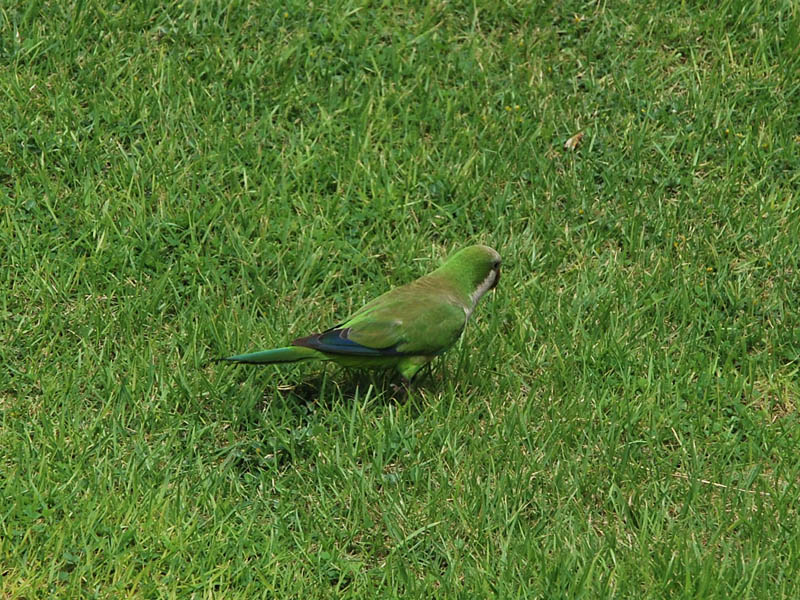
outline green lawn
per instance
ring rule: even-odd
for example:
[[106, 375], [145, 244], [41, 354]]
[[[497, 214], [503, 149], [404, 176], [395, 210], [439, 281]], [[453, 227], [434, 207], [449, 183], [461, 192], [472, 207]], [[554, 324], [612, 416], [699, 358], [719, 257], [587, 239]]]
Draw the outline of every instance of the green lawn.
[[[500, 0], [433, 2], [77, 1], [73, 3], [32, 0], [0, 8], [0, 598], [800, 598], [800, 156], [800, 8], [790, 0], [559, 2]], [[449, 253], [471, 243], [488, 243], [504, 256], [503, 280], [479, 305], [460, 345], [433, 364], [405, 402], [392, 398], [392, 378], [312, 363], [254, 368], [205, 363], [216, 356], [274, 346], [335, 323], [370, 298], [433, 269]], [[573, 151], [563, 144], [580, 131], [585, 135]]]

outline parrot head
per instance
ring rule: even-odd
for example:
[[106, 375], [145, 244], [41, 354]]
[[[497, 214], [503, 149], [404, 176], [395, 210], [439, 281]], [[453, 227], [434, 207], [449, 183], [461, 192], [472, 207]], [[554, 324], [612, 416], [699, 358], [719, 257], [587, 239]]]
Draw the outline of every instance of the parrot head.
[[446, 260], [447, 261], [439, 268], [450, 273], [464, 286], [472, 301], [474, 306], [487, 291], [494, 288], [499, 281], [502, 261], [500, 255], [493, 249], [484, 245], [473, 245], [460, 250]]

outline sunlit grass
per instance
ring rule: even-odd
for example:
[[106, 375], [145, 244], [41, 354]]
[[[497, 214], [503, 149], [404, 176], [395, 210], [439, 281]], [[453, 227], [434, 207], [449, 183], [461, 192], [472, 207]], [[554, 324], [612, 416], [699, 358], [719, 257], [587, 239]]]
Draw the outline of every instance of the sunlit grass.
[[[501, 3], [230, 3], [30, 3], [0, 10], [0, 285], [0, 594], [9, 598], [226, 597], [791, 598], [798, 597], [798, 386], [800, 269], [798, 12], [792, 3], [727, 2], [708, 8], [670, 3]], [[206, 364], [213, 357], [277, 345], [334, 323], [371, 298], [430, 270], [454, 249], [477, 242], [493, 245], [505, 258], [502, 284], [480, 304], [461, 344], [435, 363], [406, 401], [393, 400], [389, 378], [307, 363], [257, 369]]]

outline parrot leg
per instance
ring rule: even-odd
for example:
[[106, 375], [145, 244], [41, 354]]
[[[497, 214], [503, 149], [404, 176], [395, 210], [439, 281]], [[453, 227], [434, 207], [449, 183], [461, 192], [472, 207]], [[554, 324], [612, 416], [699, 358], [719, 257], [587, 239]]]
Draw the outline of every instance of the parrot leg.
[[403, 358], [397, 365], [397, 369], [404, 381], [410, 382], [418, 371], [429, 362], [433, 359], [433, 357], [420, 355]]

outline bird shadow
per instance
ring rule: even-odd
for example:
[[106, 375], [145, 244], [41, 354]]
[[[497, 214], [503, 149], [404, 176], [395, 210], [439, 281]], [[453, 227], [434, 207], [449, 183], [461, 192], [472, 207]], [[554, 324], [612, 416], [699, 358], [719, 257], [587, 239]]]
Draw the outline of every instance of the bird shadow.
[[353, 402], [368, 402], [374, 405], [405, 404], [417, 385], [401, 383], [396, 374], [388, 370], [383, 371], [351, 370], [331, 376], [326, 370], [295, 384], [291, 385], [283, 385], [265, 390], [264, 397], [267, 401], [279, 398], [285, 401], [312, 407], [331, 409], [340, 404], [349, 404]]
[[391, 372], [347, 370], [346, 374], [338, 371], [330, 374], [324, 370], [295, 384], [272, 385], [263, 390], [261, 402], [255, 404], [229, 426], [239, 431], [238, 440], [219, 449], [219, 459], [224, 468], [230, 468], [240, 473], [256, 473], [310, 460], [317, 451], [316, 435], [337, 417], [333, 415], [344, 407], [361, 406], [366, 412], [379, 411], [390, 405], [403, 405], [405, 409], [419, 414], [424, 403], [415, 400], [422, 397], [417, 390], [399, 385], [397, 376]]
[[396, 374], [390, 371], [363, 371], [350, 369], [316, 373], [295, 384], [273, 384], [263, 389], [260, 402], [256, 401], [245, 410], [236, 412], [236, 416], [228, 425], [229, 430], [236, 432], [235, 440], [219, 448], [215, 456], [222, 469], [231, 469], [240, 474], [256, 474], [312, 460], [318, 449], [316, 439], [320, 430], [327, 428], [329, 423], [339, 418], [336, 414], [344, 408], [357, 405], [367, 412], [380, 412], [388, 406], [403, 406], [403, 410], [418, 415], [424, 411], [427, 393], [418, 384], [428, 381], [430, 374], [426, 368], [408, 387], [401, 384]]

